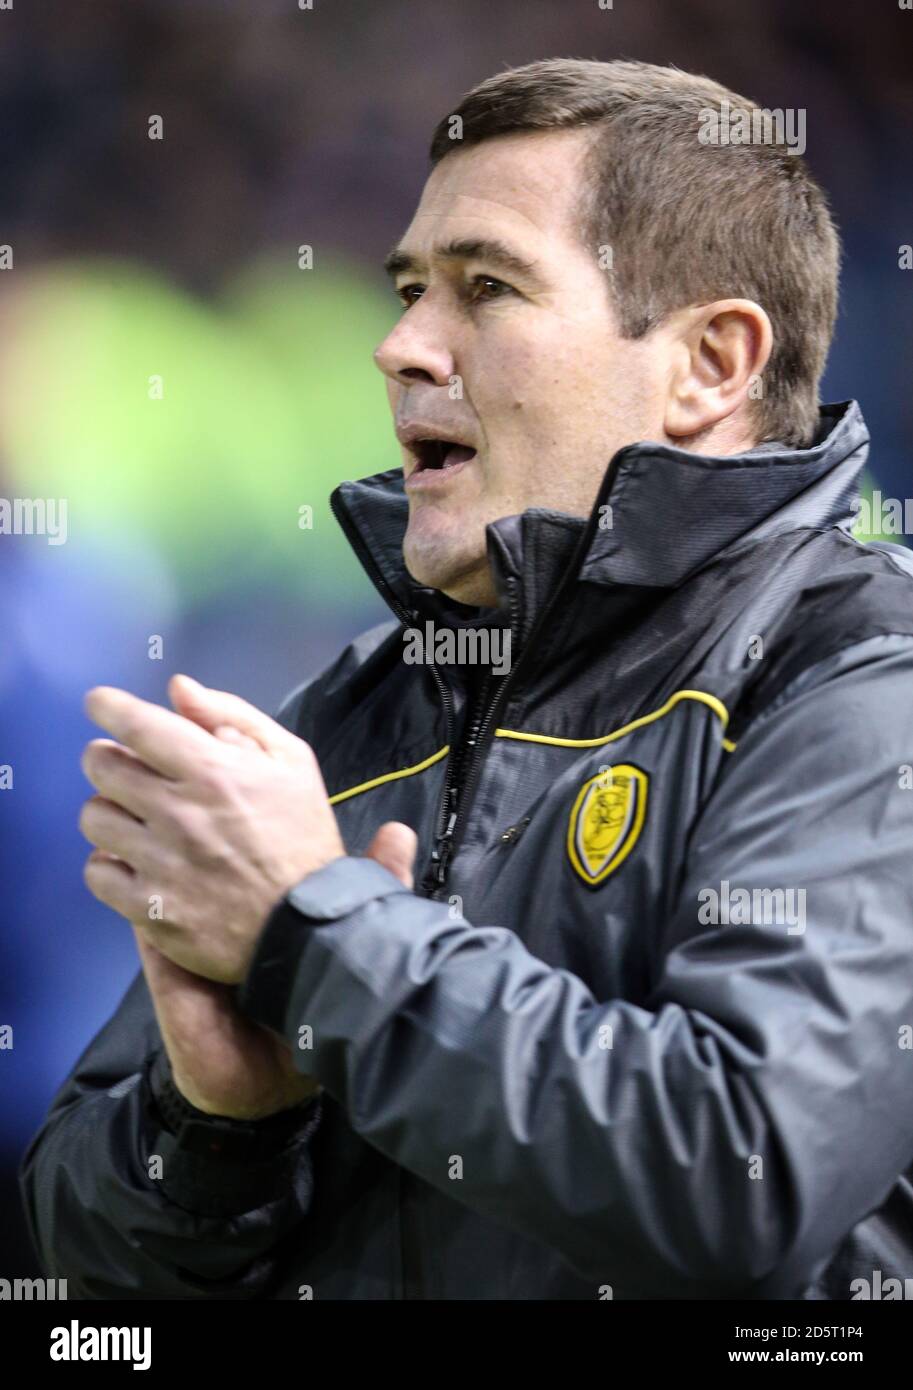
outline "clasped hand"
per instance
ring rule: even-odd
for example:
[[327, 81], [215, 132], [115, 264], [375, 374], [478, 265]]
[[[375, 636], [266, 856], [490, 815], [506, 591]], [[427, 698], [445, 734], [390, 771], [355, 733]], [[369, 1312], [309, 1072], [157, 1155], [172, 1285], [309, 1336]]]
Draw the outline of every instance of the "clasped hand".
[[209, 689], [178, 675], [168, 685], [176, 713], [109, 686], [94, 688], [86, 697], [86, 713], [113, 738], [92, 740], [85, 749], [81, 766], [97, 792], [81, 809], [80, 830], [95, 848], [85, 867], [85, 882], [94, 896], [131, 921], [145, 940], [179, 966], [209, 980], [233, 985], [244, 979], [270, 910], [298, 881], [346, 852], [315, 755], [309, 745], [238, 697]]

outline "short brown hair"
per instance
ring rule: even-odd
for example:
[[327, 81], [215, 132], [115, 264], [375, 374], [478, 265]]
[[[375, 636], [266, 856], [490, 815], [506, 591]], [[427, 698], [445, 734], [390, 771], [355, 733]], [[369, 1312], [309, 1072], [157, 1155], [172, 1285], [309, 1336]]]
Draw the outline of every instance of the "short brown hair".
[[702, 144], [697, 135], [709, 109], [721, 110], [724, 101], [737, 111], [760, 112], [762, 108], [708, 78], [641, 62], [551, 59], [504, 71], [476, 85], [435, 129], [430, 152], [433, 165], [457, 150], [500, 135], [577, 127], [594, 127], [580, 209], [581, 236], [591, 248], [612, 247], [610, 289], [624, 336], [641, 338], [674, 309], [729, 297], [747, 297], [764, 307], [773, 325], [774, 343], [764, 376], [762, 397], [753, 403], [759, 441], [776, 439], [798, 447], [811, 441], [818, 424], [818, 390], [832, 336], [837, 304], [840, 245], [824, 194], [800, 156], [775, 143]]

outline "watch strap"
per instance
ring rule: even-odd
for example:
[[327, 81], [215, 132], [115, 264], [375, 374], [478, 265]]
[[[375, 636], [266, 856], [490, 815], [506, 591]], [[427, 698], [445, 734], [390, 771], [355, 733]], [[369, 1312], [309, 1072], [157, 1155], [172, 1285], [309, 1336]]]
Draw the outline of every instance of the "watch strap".
[[175, 1084], [167, 1052], [163, 1047], [155, 1054], [148, 1072], [148, 1094], [151, 1104], [153, 1122], [175, 1137], [181, 1149], [206, 1156], [248, 1162], [259, 1162], [275, 1158], [285, 1150], [306, 1138], [318, 1110], [319, 1092], [293, 1107], [257, 1120], [243, 1120], [211, 1114], [198, 1108], [186, 1099]]
[[142, 1134], [141, 1157], [149, 1180], [171, 1203], [200, 1218], [230, 1219], [280, 1203], [303, 1209], [310, 1201], [312, 1170], [307, 1153], [308, 1144], [320, 1121], [323, 1097], [319, 1092], [292, 1110], [258, 1121], [239, 1121], [211, 1115], [192, 1106], [175, 1086], [165, 1049], [147, 1059], [142, 1082], [145, 1123]]

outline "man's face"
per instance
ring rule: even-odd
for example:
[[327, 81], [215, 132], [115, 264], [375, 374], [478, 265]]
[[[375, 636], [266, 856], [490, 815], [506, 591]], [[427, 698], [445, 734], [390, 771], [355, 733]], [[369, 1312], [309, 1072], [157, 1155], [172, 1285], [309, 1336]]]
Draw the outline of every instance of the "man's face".
[[663, 366], [647, 337], [636, 342], [620, 338], [597, 248], [582, 245], [575, 215], [587, 137], [581, 130], [499, 137], [447, 156], [432, 173], [391, 266], [405, 312], [374, 355], [384, 373], [402, 455], [410, 511], [403, 558], [415, 580], [469, 604], [493, 604], [496, 598], [487, 564], [485, 530], [487, 523], [537, 506], [588, 516], [609, 460], [621, 446], [639, 439], [662, 437]]

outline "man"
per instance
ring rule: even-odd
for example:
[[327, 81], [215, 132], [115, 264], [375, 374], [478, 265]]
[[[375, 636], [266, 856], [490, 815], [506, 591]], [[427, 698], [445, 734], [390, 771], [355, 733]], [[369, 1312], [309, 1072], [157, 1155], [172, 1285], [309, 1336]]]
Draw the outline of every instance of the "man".
[[[796, 154], [774, 144], [704, 143], [707, 110], [754, 106], [706, 79], [642, 64], [553, 61], [505, 72], [480, 84], [438, 128], [422, 202], [388, 264], [405, 311], [378, 350], [404, 466], [336, 490], [333, 510], [395, 620], [357, 640], [327, 672], [291, 695], [275, 723], [234, 697], [174, 678], [174, 714], [108, 688], [90, 692], [88, 711], [113, 739], [90, 743], [83, 765], [98, 794], [83, 811], [90, 890], [134, 924], [144, 970], [61, 1090], [23, 1165], [24, 1196], [46, 1268], [86, 1297], [445, 1298], [851, 1298], [860, 1279], [911, 1275], [913, 947], [913, 586], [905, 551], [857, 544], [849, 532], [868, 437], [857, 405], [817, 406], [835, 310], [838, 244], [823, 196]], [[472, 631], [510, 639], [509, 671], [404, 660], [404, 637]]]

